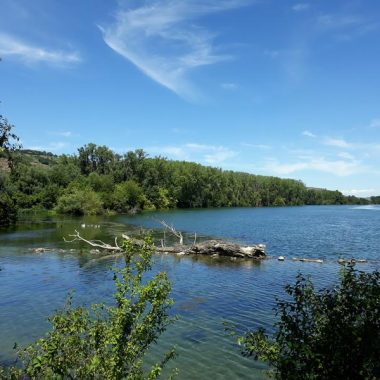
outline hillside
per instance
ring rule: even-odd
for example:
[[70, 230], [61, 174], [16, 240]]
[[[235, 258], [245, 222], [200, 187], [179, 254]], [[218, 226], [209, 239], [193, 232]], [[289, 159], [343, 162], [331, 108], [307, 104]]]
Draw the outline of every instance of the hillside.
[[190, 162], [168, 160], [162, 157], [150, 157], [142, 150], [130, 151], [123, 155], [116, 154], [107, 147], [88, 144], [78, 149], [78, 155], [55, 155], [51, 153], [31, 150], [22, 150], [14, 156], [14, 170], [10, 173], [5, 157], [1, 158], [1, 169], [7, 180], [9, 192], [19, 208], [24, 209], [36, 208], [53, 209], [61, 213], [82, 214], [96, 214], [104, 212], [134, 212], [143, 210], [174, 208], [213, 207], [256, 207], [331, 204], [369, 204], [368, 200], [351, 196], [345, 196], [337, 190], [332, 190], [309, 188], [300, 181], [269, 176], [263, 176], [239, 172], [227, 171]]

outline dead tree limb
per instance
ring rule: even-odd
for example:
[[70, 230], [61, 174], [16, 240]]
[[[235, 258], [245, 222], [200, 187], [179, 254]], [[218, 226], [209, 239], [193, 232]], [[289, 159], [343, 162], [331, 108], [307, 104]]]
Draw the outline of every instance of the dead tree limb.
[[179, 244], [182, 245], [183, 245], [183, 236], [181, 232], [176, 230], [173, 225], [169, 225], [168, 223], [163, 220], [158, 220], [159, 223], [168, 231], [173, 235], [177, 237], [179, 240]]
[[89, 245], [93, 247], [99, 248], [104, 250], [113, 251], [115, 252], [122, 251], [122, 248], [118, 245], [117, 238], [116, 236], [115, 240], [115, 244], [114, 246], [103, 242], [104, 241], [98, 240], [88, 240], [82, 237], [77, 230], [75, 230], [75, 234], [68, 235], [74, 239], [68, 241], [65, 237], [63, 238], [65, 242], [70, 243], [77, 241], [82, 241]]

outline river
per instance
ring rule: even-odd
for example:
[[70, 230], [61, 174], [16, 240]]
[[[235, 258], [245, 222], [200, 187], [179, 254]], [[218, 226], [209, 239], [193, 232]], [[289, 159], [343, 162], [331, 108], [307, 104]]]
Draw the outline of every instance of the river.
[[[176, 301], [172, 312], [180, 317], [162, 336], [158, 345], [151, 350], [150, 361], [159, 360], [163, 352], [176, 344], [178, 356], [170, 365], [179, 369], [178, 379], [265, 379], [265, 366], [241, 355], [233, 339], [224, 332], [223, 321], [232, 322], [241, 331], [259, 326], [271, 329], [274, 319], [274, 297], [283, 295], [283, 284], [294, 282], [294, 278], [299, 271], [310, 276], [319, 287], [329, 286], [336, 282], [340, 266], [336, 262], [339, 257], [368, 259], [368, 263], [356, 265], [359, 269], [367, 270], [380, 269], [380, 206], [310, 206], [306, 207], [179, 210], [144, 213], [136, 216], [92, 217], [82, 218], [35, 216], [24, 217], [16, 227], [0, 230], [0, 363], [7, 364], [16, 358], [12, 348], [15, 342], [25, 345], [39, 338], [49, 327], [47, 317], [62, 306], [69, 291], [74, 290], [76, 304], [109, 301], [113, 290], [111, 266], [118, 263], [117, 259], [97, 260], [84, 245], [64, 243], [63, 238], [77, 229], [88, 238], [112, 241], [114, 236], [125, 232], [132, 234], [140, 228], [160, 229], [157, 219], [163, 219], [186, 233], [189, 240], [193, 239], [193, 233], [197, 232], [198, 239], [214, 237], [235, 241], [245, 244], [266, 243], [268, 254], [274, 258], [258, 262], [249, 261], [166, 255], [156, 255], [154, 259], [154, 271], [166, 270], [173, 284], [173, 296]], [[325, 260], [322, 264], [292, 261], [293, 257], [317, 258]], [[38, 254], [31, 249], [39, 247], [51, 248], [49, 252]], [[278, 255], [286, 256], [284, 263], [276, 260]], [[154, 230], [157, 239], [162, 233]]]

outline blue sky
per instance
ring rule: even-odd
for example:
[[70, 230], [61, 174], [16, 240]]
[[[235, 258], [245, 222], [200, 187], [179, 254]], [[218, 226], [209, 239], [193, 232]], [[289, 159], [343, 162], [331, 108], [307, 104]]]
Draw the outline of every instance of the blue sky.
[[146, 1], [109, 0], [1, 0], [0, 11], [0, 110], [16, 127], [15, 132], [21, 137], [24, 147], [46, 150], [56, 153], [75, 153], [77, 148], [89, 142], [108, 146], [120, 153], [142, 147], [151, 155], [157, 155], [240, 171], [300, 179], [310, 186], [338, 189], [348, 194], [363, 196], [380, 194], [380, 4], [378, 0], [354, 1], [316, 0], [303, 2], [283, 0], [155, 0]]

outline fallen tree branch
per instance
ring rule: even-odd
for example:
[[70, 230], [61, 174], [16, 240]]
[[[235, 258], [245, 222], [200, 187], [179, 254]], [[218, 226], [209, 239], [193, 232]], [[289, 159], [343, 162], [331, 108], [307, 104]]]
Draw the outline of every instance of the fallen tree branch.
[[183, 236], [181, 232], [176, 230], [173, 225], [169, 225], [166, 221], [162, 220], [157, 220], [163, 227], [173, 235], [176, 236], [179, 240], [179, 244], [182, 245], [183, 245]]
[[68, 235], [74, 239], [68, 241], [65, 237], [63, 238], [66, 243], [71, 243], [77, 241], [82, 241], [89, 245], [93, 247], [100, 248], [105, 250], [114, 251], [122, 251], [122, 248], [118, 245], [117, 240], [117, 236], [115, 239], [115, 244], [114, 246], [103, 242], [104, 241], [98, 240], [88, 240], [82, 237], [77, 230], [75, 230], [75, 234]]

